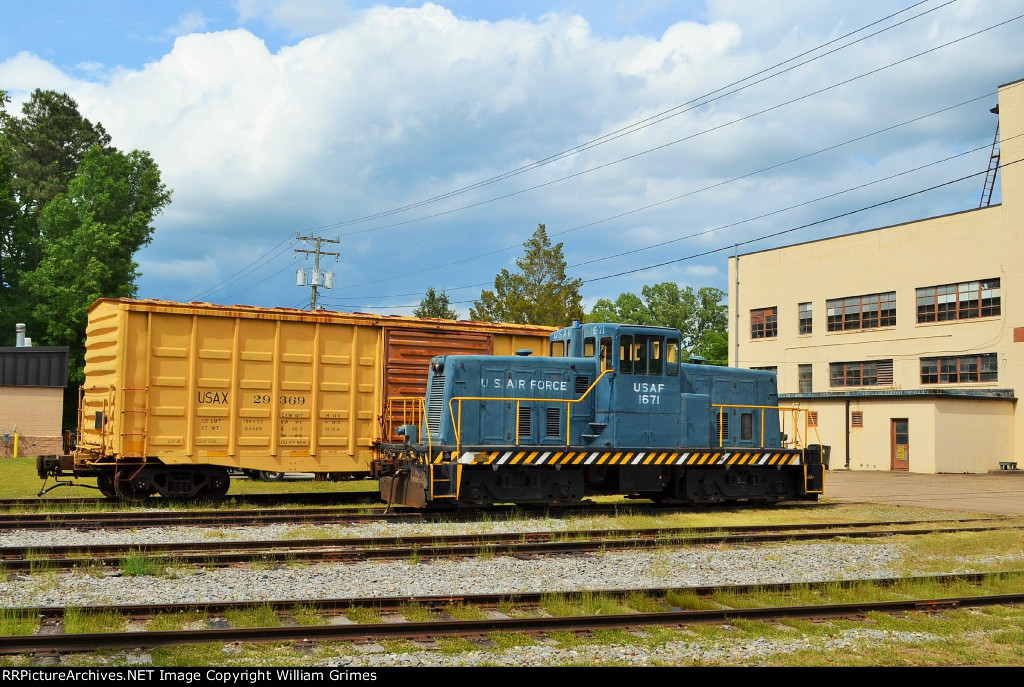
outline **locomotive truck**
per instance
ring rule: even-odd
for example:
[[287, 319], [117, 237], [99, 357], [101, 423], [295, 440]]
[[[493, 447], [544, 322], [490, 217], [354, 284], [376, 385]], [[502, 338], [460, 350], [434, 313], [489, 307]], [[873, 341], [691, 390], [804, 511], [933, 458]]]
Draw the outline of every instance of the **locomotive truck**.
[[590, 495], [619, 494], [661, 502], [708, 503], [739, 501], [771, 502], [788, 499], [816, 500], [823, 491], [822, 443], [809, 444], [807, 410], [778, 407], [775, 373], [681, 362], [681, 332], [669, 328], [602, 323], [574, 324], [550, 334], [548, 357], [531, 356], [527, 350], [511, 356], [447, 355], [431, 359], [426, 399], [390, 399], [414, 410], [406, 413], [387, 441], [379, 442], [371, 468], [380, 481], [381, 495], [387, 502], [417, 507], [483, 505], [501, 502], [525, 504], [570, 504]]

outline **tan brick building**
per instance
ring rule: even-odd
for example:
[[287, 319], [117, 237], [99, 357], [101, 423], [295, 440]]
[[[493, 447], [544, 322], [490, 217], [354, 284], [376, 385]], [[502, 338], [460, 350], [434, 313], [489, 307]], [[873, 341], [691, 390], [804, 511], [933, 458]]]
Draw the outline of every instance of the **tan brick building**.
[[730, 366], [777, 369], [781, 404], [796, 404], [815, 412], [822, 441], [831, 445], [831, 467], [874, 470], [909, 470], [915, 472], [982, 472], [1001, 469], [1000, 463], [1015, 462], [1024, 470], [1024, 413], [1016, 399], [1024, 387], [1024, 302], [1013, 297], [1024, 292], [1024, 164], [1012, 164], [1024, 158], [1024, 80], [1000, 86], [998, 104], [1001, 145], [1001, 204], [730, 258]]
[[0, 349], [0, 448], [0, 457], [14, 456], [14, 433], [18, 434], [18, 456], [26, 456], [60, 453], [62, 448], [62, 415], [68, 371], [68, 347], [5, 347]]

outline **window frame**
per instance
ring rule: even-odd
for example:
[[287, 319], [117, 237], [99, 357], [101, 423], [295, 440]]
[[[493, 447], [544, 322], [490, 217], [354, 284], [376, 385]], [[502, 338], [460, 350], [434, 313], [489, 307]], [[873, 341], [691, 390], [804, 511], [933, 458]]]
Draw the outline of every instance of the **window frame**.
[[[855, 361], [833, 362], [829, 364], [830, 377], [829, 382], [830, 388], [847, 387], [886, 386], [879, 382], [879, 364], [890, 361], [873, 360], [871, 361]], [[842, 373], [837, 375], [837, 370]]]
[[920, 380], [922, 385], [948, 384], [972, 384], [994, 382], [998, 382], [998, 354], [994, 353], [953, 356], [939, 356], [921, 357], [920, 362]]
[[827, 299], [827, 323], [826, 328], [827, 332], [855, 331], [895, 326], [897, 313], [897, 300], [895, 291], [877, 293], [832, 299]]
[[943, 322], [1001, 316], [1001, 278], [991, 278], [955, 283], [923, 287], [915, 289], [916, 307], [916, 320], [918, 324]]
[[813, 302], [798, 303], [798, 335], [805, 335], [813, 333]]
[[777, 338], [778, 332], [778, 310], [777, 306], [765, 307], [767, 308], [753, 309], [750, 311], [751, 323], [751, 328], [750, 333], [751, 339], [756, 339]]

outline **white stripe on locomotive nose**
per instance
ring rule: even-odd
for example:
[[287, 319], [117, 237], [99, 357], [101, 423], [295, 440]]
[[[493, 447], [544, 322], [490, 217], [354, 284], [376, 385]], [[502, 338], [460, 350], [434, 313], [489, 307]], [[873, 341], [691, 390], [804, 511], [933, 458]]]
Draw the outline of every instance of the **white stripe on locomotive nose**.
[[544, 452], [538, 459], [534, 464], [537, 465], [543, 464], [546, 460], [551, 454], [551, 452]]
[[769, 459], [771, 454], [770, 454], [765, 453], [762, 457], [758, 462], [757, 465], [762, 465]]
[[726, 459], [728, 454], [727, 455], [723, 455], [719, 460], [715, 461], [715, 464], [720, 464], [724, 463]]
[[497, 464], [503, 464], [512, 454], [511, 450], [510, 452], [507, 452], [498, 460]]
[[640, 462], [646, 454], [644, 453], [639, 453], [636, 457], [636, 458], [630, 463], [634, 465]]
[[594, 451], [587, 459], [584, 464], [587, 465], [591, 464], [597, 457], [599, 453], [595, 452]]

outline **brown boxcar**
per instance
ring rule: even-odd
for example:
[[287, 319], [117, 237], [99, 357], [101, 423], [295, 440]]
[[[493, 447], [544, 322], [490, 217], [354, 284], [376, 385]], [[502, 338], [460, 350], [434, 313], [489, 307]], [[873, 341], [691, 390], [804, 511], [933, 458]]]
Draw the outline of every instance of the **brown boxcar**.
[[[550, 328], [544, 327], [288, 309], [169, 302], [154, 300], [100, 299], [89, 309], [80, 433], [74, 464], [75, 474], [98, 476], [103, 492], [125, 496], [156, 492], [185, 496], [227, 490], [218, 481], [225, 468], [278, 473], [287, 471], [360, 475], [369, 471], [372, 443], [391, 430], [383, 416], [386, 398], [425, 396], [429, 358], [435, 355], [458, 353], [509, 355], [522, 348], [547, 356]], [[156, 478], [155, 466], [181, 466], [173, 476], [166, 467]], [[188, 470], [186, 466], [217, 466], [215, 471]]]

